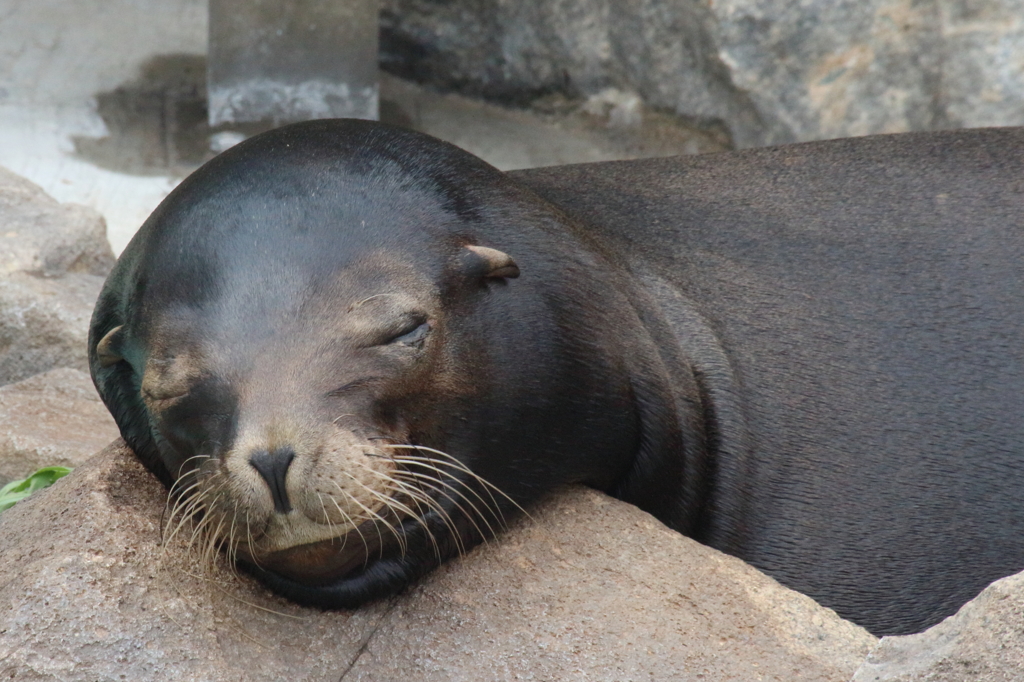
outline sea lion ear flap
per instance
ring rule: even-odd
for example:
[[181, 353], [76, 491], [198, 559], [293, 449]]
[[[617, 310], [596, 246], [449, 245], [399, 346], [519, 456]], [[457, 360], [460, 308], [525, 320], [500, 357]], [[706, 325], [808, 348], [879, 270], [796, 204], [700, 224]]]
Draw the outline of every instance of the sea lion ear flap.
[[123, 358], [119, 349], [122, 339], [122, 333], [123, 325], [119, 325], [108, 332], [104, 336], [98, 343], [96, 347], [96, 356], [101, 367], [108, 367], [120, 362]]
[[492, 248], [475, 245], [467, 245], [461, 259], [462, 271], [469, 276], [491, 279], [498, 278], [515, 278], [519, 276], [520, 272], [518, 267], [514, 261], [508, 254]]

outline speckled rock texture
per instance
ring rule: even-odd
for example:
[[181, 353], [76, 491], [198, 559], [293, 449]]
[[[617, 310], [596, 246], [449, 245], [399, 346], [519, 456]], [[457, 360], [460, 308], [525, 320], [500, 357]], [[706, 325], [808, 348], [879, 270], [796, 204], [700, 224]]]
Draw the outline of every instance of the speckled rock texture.
[[71, 271], [105, 276], [113, 266], [114, 257], [106, 237], [106, 227], [102, 216], [94, 210], [80, 205], [59, 203], [30, 181], [0, 167], [0, 276], [16, 272], [27, 272], [46, 277], [58, 277]]
[[876, 640], [870, 634], [740, 562], [677, 535], [638, 509], [583, 488], [562, 491], [498, 539], [443, 567], [401, 595], [351, 612], [322, 612], [293, 605], [219, 566], [202, 572], [178, 543], [160, 544], [165, 491], [118, 442], [56, 484], [0, 515], [0, 546], [5, 547], [0, 580], [0, 675], [9, 680], [280, 680], [718, 680], [848, 680]]
[[1024, 108], [1024, 0], [520, 0], [468, 0], [456, 3], [431, 0], [383, 0], [381, 45], [384, 69], [434, 86], [525, 104], [552, 93], [585, 100], [609, 91], [642, 99], [644, 106], [725, 124], [739, 147], [887, 132], [1023, 124]]
[[919, 634], [883, 638], [876, 649], [855, 675], [853, 682], [961, 682], [967, 680], [990, 682], [1018, 682], [1024, 679], [1024, 572], [996, 581], [954, 615]]
[[99, 398], [88, 374], [71, 368], [58, 368], [0, 388], [0, 484], [13, 479], [25, 477], [40, 467], [57, 465], [75, 468], [119, 436], [117, 426]]
[[84, 372], [88, 371], [87, 350], [88, 327], [93, 307], [103, 285], [104, 277], [82, 273], [69, 273], [56, 278], [42, 277], [23, 272], [18, 272], [0, 277], [0, 385], [18, 381], [57, 367], [70, 367]]
[[0, 167], [0, 385], [20, 380], [56, 367], [71, 367], [86, 371], [86, 342], [89, 318], [104, 279], [114, 262], [103, 219], [98, 213], [83, 206], [58, 203], [34, 184]]

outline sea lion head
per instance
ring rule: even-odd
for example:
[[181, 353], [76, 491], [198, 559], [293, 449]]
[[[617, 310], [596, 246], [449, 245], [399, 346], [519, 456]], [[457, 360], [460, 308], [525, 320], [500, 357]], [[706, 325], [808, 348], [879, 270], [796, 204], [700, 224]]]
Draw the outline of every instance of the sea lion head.
[[635, 316], [622, 320], [624, 290], [607, 258], [571, 220], [476, 157], [424, 135], [363, 121], [316, 121], [284, 127], [240, 143], [192, 174], [157, 208], [122, 254], [97, 303], [88, 340], [92, 374], [128, 445], [171, 490], [184, 514], [201, 514], [204, 528], [270, 586], [299, 601], [326, 606], [351, 606], [392, 591], [500, 528], [513, 512], [558, 484], [580, 481], [606, 489], [627, 474], [644, 437], [641, 427], [645, 388], [632, 366], [646, 352], [642, 339], [627, 353], [593, 351], [643, 326]]

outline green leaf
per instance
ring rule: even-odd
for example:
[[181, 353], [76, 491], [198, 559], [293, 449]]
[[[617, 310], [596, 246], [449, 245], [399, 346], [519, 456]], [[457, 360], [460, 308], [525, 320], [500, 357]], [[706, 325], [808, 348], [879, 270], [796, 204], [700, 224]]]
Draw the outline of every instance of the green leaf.
[[26, 478], [12, 481], [0, 488], [0, 512], [4, 511], [36, 491], [48, 487], [60, 478], [71, 472], [70, 468], [58, 466], [41, 468]]

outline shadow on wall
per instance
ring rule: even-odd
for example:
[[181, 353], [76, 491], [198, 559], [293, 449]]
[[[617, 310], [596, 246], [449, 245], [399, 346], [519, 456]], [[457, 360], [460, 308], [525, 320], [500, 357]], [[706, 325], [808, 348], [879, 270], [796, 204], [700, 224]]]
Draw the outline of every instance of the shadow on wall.
[[[145, 63], [138, 78], [113, 90], [96, 95], [97, 109], [109, 132], [108, 136], [100, 138], [77, 136], [73, 138], [77, 154], [102, 168], [139, 175], [185, 175], [214, 155], [210, 142], [213, 135], [228, 130], [228, 125], [212, 129], [207, 122], [206, 75], [206, 58], [200, 55], [174, 54], [156, 56]], [[251, 134], [259, 132], [259, 127], [233, 123], [231, 130]]]
[[[684, 118], [649, 109], [640, 100], [616, 91], [603, 92], [583, 101], [554, 94], [535, 103], [530, 110], [510, 109], [454, 94], [446, 95], [380, 72], [380, 121], [421, 131], [460, 146], [502, 169], [721, 151], [732, 147], [728, 133], [719, 127], [700, 126]], [[228, 146], [270, 127], [263, 123], [226, 123], [211, 128], [207, 117], [206, 58], [196, 54], [171, 54], [152, 57], [141, 66], [138, 78], [96, 96], [97, 110], [109, 133], [101, 138], [74, 136], [77, 156], [108, 170], [138, 175], [182, 177]]]

